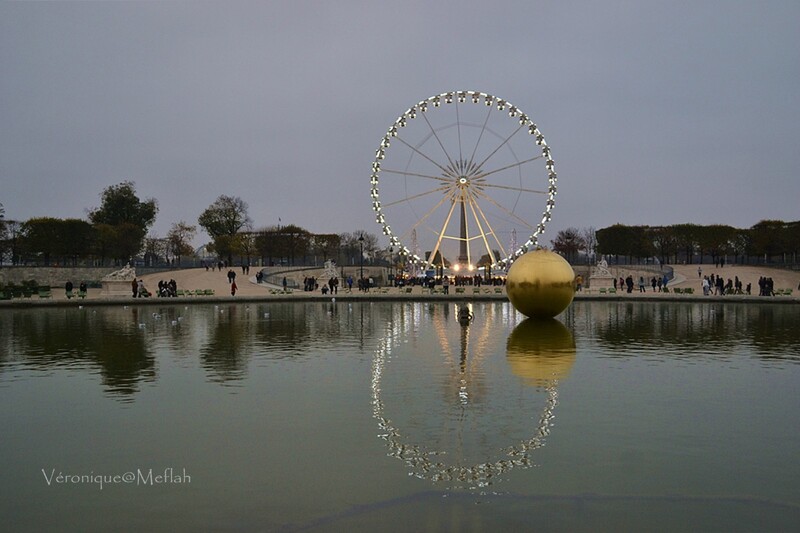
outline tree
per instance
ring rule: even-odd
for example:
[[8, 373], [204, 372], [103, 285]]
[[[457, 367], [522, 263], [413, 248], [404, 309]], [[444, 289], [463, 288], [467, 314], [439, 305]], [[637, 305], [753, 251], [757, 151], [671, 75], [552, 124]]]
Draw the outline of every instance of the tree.
[[573, 263], [578, 253], [586, 250], [586, 242], [580, 231], [576, 228], [568, 228], [558, 232], [555, 239], [552, 241], [553, 251], [560, 253], [571, 263]]
[[374, 259], [378, 248], [378, 238], [375, 234], [360, 230], [357, 234], [353, 234], [358, 236], [357, 238], [363, 237], [363, 248], [365, 256], [371, 259]]
[[583, 237], [585, 244], [585, 250], [589, 256], [589, 260], [594, 263], [597, 250], [597, 240], [596, 231], [595, 227], [589, 226], [591, 227], [584, 228], [581, 232], [581, 236]]
[[[451, 262], [445, 257], [441, 254], [441, 250], [437, 250], [435, 256], [431, 262], [431, 266], [436, 268], [440, 267], [444, 264], [444, 268], [450, 268]], [[433, 251], [426, 251], [425, 254], [426, 261], [430, 259], [431, 253]]]
[[256, 252], [255, 234], [252, 232], [242, 232], [237, 235], [236, 248], [239, 254], [246, 257], [246, 264], [250, 265], [250, 259]]
[[[128, 260], [140, 251], [149, 227], [154, 223], [158, 209], [157, 203], [155, 199], [140, 200], [135, 191], [134, 182], [125, 181], [119, 184], [111, 186], [105, 189], [101, 195], [101, 206], [89, 212], [89, 219], [93, 225], [98, 226], [102, 225], [109, 226], [115, 234], [116, 244], [108, 247], [109, 253], [113, 258], [121, 260]], [[106, 229], [102, 230], [107, 234], [110, 230]]]
[[91, 254], [93, 242], [95, 237], [95, 229], [89, 222], [79, 219], [66, 219], [62, 221], [62, 229], [64, 236], [64, 241], [61, 247], [61, 251], [65, 260], [68, 258], [72, 260], [73, 266], [77, 265], [80, 258], [87, 257]]
[[358, 234], [345, 233], [340, 233], [340, 245], [343, 255], [347, 258], [345, 262], [351, 264], [358, 264], [357, 258], [359, 251], [359, 247]]
[[[350, 264], [356, 265], [360, 263], [358, 256], [362, 249], [365, 257], [374, 257], [374, 253], [377, 248], [378, 239], [376, 235], [362, 230], [358, 230], [352, 233], [343, 233], [339, 235], [342, 249], [345, 255], [349, 260]], [[364, 240], [359, 240], [362, 236]]]
[[177, 259], [178, 266], [180, 265], [181, 257], [192, 254], [193, 250], [191, 242], [195, 235], [197, 230], [196, 226], [188, 224], [182, 220], [176, 223], [173, 223], [166, 237], [167, 243], [167, 252]]
[[295, 258], [305, 256], [309, 248], [311, 234], [307, 230], [295, 225], [285, 225], [277, 229], [275, 235], [275, 247], [278, 257], [286, 258], [290, 265], [295, 265]]
[[797, 256], [800, 251], [800, 221], [789, 222], [785, 230], [786, 240], [786, 247], [785, 252], [792, 254], [792, 260], [795, 264], [797, 261]]
[[712, 259], [716, 262], [719, 256], [725, 255], [731, 251], [736, 232], [734, 227], [723, 225], [711, 225], [707, 226], [699, 226], [697, 233], [697, 242], [701, 252], [701, 259], [704, 253], [711, 255]]
[[341, 239], [339, 235], [335, 234], [318, 234], [312, 236], [311, 248], [315, 254], [319, 254], [325, 260], [333, 258], [338, 258], [338, 252], [341, 245]]
[[[487, 253], [483, 254], [476, 264], [476, 268], [484, 268], [492, 264], [492, 260], [490, 255]], [[499, 250], [496, 249], [492, 251], [496, 259], [502, 257]]]
[[651, 235], [650, 235], [656, 255], [658, 255], [662, 264], [669, 262], [669, 258], [671, 254], [677, 254], [676, 241], [671, 225], [666, 227], [657, 227], [651, 228]]
[[2, 264], [7, 253], [9, 248], [8, 242], [7, 231], [5, 216], [5, 211], [2, 203], [0, 203], [0, 264]]
[[21, 253], [21, 243], [22, 225], [19, 221], [11, 220], [5, 220], [4, 225], [5, 235], [0, 252], [3, 258], [8, 258], [12, 264], [17, 264], [19, 261]]
[[52, 257], [57, 256], [63, 235], [61, 225], [61, 220], [53, 217], [38, 217], [27, 220], [22, 226], [23, 242], [23, 246], [28, 255], [41, 257], [44, 265], [49, 267]]
[[774, 256], [784, 252], [788, 248], [786, 238], [788, 233], [786, 230], [787, 224], [779, 220], [762, 220], [750, 229], [751, 244], [752, 248], [751, 253], [754, 255], [764, 256], [765, 261], [769, 261]]
[[630, 255], [632, 235], [631, 227], [620, 224], [616, 224], [606, 228], [602, 228], [596, 232], [597, 240], [597, 249], [598, 253], [617, 256], [622, 255]]
[[698, 246], [698, 236], [699, 226], [692, 224], [679, 224], [672, 226], [674, 237], [675, 235], [676, 247], [679, 249], [683, 249], [685, 256], [685, 260], [687, 264], [692, 264], [694, 253]]
[[158, 237], [154, 232], [144, 239], [144, 260], [146, 265], [150, 266], [154, 266], [160, 258], [166, 259], [168, 254], [169, 244], [167, 239]]
[[252, 222], [248, 215], [248, 205], [241, 198], [222, 195], [198, 217], [198, 222], [212, 238], [216, 252], [219, 256], [226, 255], [230, 265], [233, 261], [233, 255], [236, 251], [236, 241], [234, 237], [242, 230], [251, 226]]

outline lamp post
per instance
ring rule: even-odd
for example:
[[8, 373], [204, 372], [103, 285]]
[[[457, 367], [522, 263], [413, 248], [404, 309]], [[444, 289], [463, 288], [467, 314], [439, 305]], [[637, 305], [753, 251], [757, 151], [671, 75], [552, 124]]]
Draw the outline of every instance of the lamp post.
[[391, 281], [390, 285], [393, 286], [395, 285], [395, 276], [396, 278], [395, 267], [393, 261], [393, 246], [389, 246], [390, 258], [390, 269]]
[[360, 247], [360, 280], [363, 285], [364, 276], [363, 271], [363, 247], [364, 241], [363, 232], [358, 239]]

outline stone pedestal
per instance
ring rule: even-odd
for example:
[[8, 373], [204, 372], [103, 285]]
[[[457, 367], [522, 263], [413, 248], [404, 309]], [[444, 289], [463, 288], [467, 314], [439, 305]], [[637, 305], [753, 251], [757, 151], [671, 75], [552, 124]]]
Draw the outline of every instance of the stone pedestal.
[[614, 287], [613, 282], [615, 278], [612, 276], [603, 276], [591, 275], [589, 279], [589, 288], [594, 289], [606, 288], [610, 288]]
[[102, 280], [101, 283], [102, 287], [102, 291], [101, 295], [104, 297], [120, 297], [125, 296], [132, 297], [132, 280]]

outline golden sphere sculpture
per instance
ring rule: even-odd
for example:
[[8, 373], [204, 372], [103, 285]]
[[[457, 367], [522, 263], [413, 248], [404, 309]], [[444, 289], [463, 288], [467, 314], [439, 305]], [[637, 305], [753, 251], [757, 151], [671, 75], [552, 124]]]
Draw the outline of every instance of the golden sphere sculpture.
[[568, 262], [558, 254], [548, 250], [539, 249], [524, 254], [515, 260], [508, 272], [506, 282], [506, 292], [511, 303], [518, 311], [531, 318], [552, 318], [564, 311], [574, 299], [574, 271]]

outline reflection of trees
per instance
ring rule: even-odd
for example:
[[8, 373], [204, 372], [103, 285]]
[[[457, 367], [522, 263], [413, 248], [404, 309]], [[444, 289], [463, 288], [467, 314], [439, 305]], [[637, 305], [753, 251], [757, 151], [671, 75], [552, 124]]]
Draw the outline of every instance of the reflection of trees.
[[9, 329], [13, 338], [11, 351], [21, 363], [39, 369], [49, 369], [55, 366], [70, 367], [88, 362], [98, 367], [107, 391], [113, 394], [127, 396], [138, 392], [138, 382], [151, 381], [155, 378], [154, 358], [147, 346], [143, 334], [129, 316], [108, 312], [97, 313], [82, 309], [60, 309], [52, 310], [18, 311], [4, 317], [3, 322], [10, 321], [10, 327], [3, 327], [4, 334]]
[[244, 379], [248, 364], [253, 357], [272, 359], [297, 358], [306, 356], [345, 337], [372, 339], [375, 324], [381, 323], [390, 308], [386, 306], [373, 306], [370, 302], [360, 303], [339, 302], [285, 302], [248, 306], [238, 305], [222, 306], [208, 314], [209, 335], [199, 350], [203, 366], [210, 372], [212, 380], [221, 382]]
[[750, 346], [765, 359], [799, 360], [796, 310], [790, 305], [744, 303], [640, 302], [584, 302], [573, 306], [568, 317], [593, 332], [598, 342], [614, 349], [617, 356], [629, 355], [638, 347], [646, 347], [649, 352], [654, 347], [664, 348], [657, 355], [668, 357], [692, 357], [700, 350], [713, 351], [717, 357], [725, 357], [739, 346]]
[[217, 310], [215, 305], [214, 312], [214, 318], [216, 322], [212, 327], [207, 343], [200, 349], [200, 357], [203, 365], [212, 375], [212, 381], [225, 381], [241, 379], [246, 374], [247, 358], [245, 353], [252, 344], [252, 332], [247, 332], [251, 323], [238, 318], [239, 306], [231, 305]]
[[344, 336], [372, 338], [376, 324], [380, 324], [388, 313], [388, 308], [368, 302], [349, 303], [344, 301], [339, 302], [279, 303], [259, 306], [258, 313], [263, 319], [264, 312], [269, 314], [268, 319], [259, 321], [255, 331], [255, 341], [259, 346], [267, 348], [267, 355], [271, 357], [304, 356], [309, 352], [308, 348], [323, 346]]

